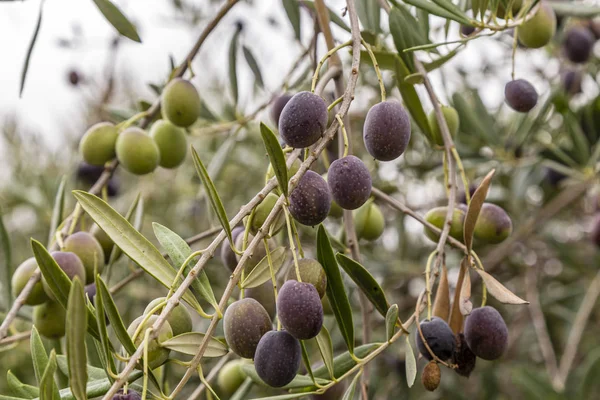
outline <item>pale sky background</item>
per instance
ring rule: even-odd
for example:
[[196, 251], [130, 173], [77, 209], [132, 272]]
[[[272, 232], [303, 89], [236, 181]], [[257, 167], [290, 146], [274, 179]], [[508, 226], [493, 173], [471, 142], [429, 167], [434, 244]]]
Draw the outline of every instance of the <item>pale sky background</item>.
[[[80, 70], [84, 75], [104, 84], [103, 74], [111, 40], [115, 32], [98, 10], [92, 0], [49, 0], [45, 2], [42, 26], [30, 65], [23, 97], [18, 96], [21, 70], [38, 15], [40, 0], [29, 0], [21, 2], [0, 2], [0, 46], [3, 60], [0, 69], [0, 127], [7, 115], [17, 115], [20, 121], [28, 129], [42, 131], [52, 145], [60, 145], [60, 139], [66, 133], [71, 134], [86, 131], [83, 101], [90, 91], [75, 89], [67, 83], [67, 73], [72, 67]], [[263, 71], [264, 80], [270, 91], [276, 90], [300, 50], [293, 38], [293, 32], [279, 0], [259, 0], [251, 6], [243, 2], [235, 6], [208, 39], [194, 63], [196, 75], [194, 82], [202, 93], [209, 88], [214, 77], [227, 83], [227, 51], [236, 20], [245, 21], [244, 41], [254, 52]], [[178, 15], [169, 0], [113, 0], [137, 26], [143, 43], [139, 44], [124, 38], [116, 64], [117, 76], [146, 99], [154, 99], [146, 83], [164, 81], [169, 71], [169, 54], [173, 55], [177, 63], [181, 61], [207, 21], [193, 27], [177, 19]], [[497, 106], [501, 103], [504, 85], [510, 78], [510, 70], [506, 69], [493, 80], [483, 81], [480, 72], [484, 59], [510, 64], [502, 49], [507, 47], [489, 39], [481, 38], [469, 44], [466, 50], [443, 69], [451, 82], [454, 67], [459, 64], [472, 73], [470, 80], [475, 87], [485, 87], [481, 94], [488, 105]], [[558, 73], [558, 61], [547, 63], [542, 50], [525, 52], [521, 51], [517, 54], [518, 77], [527, 77], [532, 68], [540, 67], [552, 75]], [[239, 73], [241, 103], [251, 109], [252, 87], [253, 79], [245, 63], [240, 62]], [[58, 47], [59, 40], [72, 38], [74, 26], [81, 30], [82, 43], [73, 50]], [[310, 19], [303, 13], [305, 44], [312, 32]], [[345, 4], [343, 0], [326, 1], [332, 10], [340, 12]], [[445, 89], [439, 86], [439, 74], [431, 74], [442, 98], [444, 92], [454, 90], [451, 85]], [[544, 82], [531, 81], [542, 95], [548, 89]], [[266, 22], [272, 16], [280, 26], [272, 27]], [[208, 1], [193, 2], [207, 10]], [[346, 33], [336, 29], [338, 38], [345, 39]], [[386, 19], [382, 12], [382, 24], [387, 24]], [[457, 38], [455, 23], [453, 35]], [[431, 106], [424, 102], [427, 111]]]

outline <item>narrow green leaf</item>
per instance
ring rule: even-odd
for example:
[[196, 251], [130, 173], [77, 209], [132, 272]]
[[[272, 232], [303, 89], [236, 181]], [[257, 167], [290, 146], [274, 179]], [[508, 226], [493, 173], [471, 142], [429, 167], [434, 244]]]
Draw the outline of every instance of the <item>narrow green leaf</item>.
[[[241, 284], [241, 288], [253, 288], [261, 285], [271, 279], [270, 267], [269, 265], [267, 256], [265, 256], [254, 268], [248, 275]], [[273, 267], [273, 271], [275, 275], [284, 263], [286, 258], [286, 249], [281, 246], [271, 252], [270, 254]]]
[[109, 0], [93, 0], [100, 11], [111, 25], [122, 35], [134, 41], [141, 43], [141, 40], [135, 27], [120, 10], [120, 9]]
[[600, 349], [596, 348], [587, 355], [581, 368], [582, 372], [582, 379], [579, 380], [579, 387], [580, 399], [590, 399], [594, 398], [593, 393], [597, 393], [600, 388], [600, 382], [597, 377], [600, 376]]
[[37, 387], [29, 385], [23, 383], [9, 370], [7, 373], [7, 386], [11, 393], [12, 394], [19, 398], [32, 399], [39, 397], [39, 390]]
[[[177, 269], [178, 269], [192, 253], [190, 246], [178, 235], [166, 227], [157, 223], [153, 223], [153, 228], [155, 235], [160, 243], [167, 253]], [[213, 307], [218, 308], [218, 304], [213, 292], [210, 282], [204, 269], [198, 275], [196, 280], [193, 281], [191, 286], [192, 290], [198, 300], [202, 298], [209, 302]], [[189, 274], [196, 261], [192, 260], [185, 268], [185, 275]]]
[[113, 329], [118, 339], [128, 353], [132, 354], [137, 350], [132, 340], [127, 331], [119, 312], [109, 291], [104, 282], [101, 278], [97, 277], [96, 281], [97, 289], [97, 296], [102, 300], [104, 308]]
[[330, 374], [330, 378], [334, 376], [333, 346], [329, 331], [323, 325], [319, 333], [315, 338], [322, 358], [324, 363]]
[[88, 318], [84, 289], [78, 277], [75, 277], [71, 286], [68, 300], [66, 326], [66, 350], [69, 374], [69, 382], [72, 392], [77, 400], [86, 400], [86, 386], [88, 378], [87, 373], [87, 351], [85, 339], [87, 328], [87, 316]]
[[417, 366], [416, 361], [410, 341], [408, 335], [406, 336], [405, 353], [405, 358], [406, 378], [409, 388], [412, 387], [415, 381], [417, 373]]
[[230, 243], [233, 243], [231, 229], [227, 215], [224, 208], [223, 204], [213, 183], [195, 149], [192, 146], [192, 154], [196, 170], [205, 187], [206, 192], [212, 207], [228, 237]]
[[491, 184], [491, 180], [496, 170], [492, 170], [485, 177], [473, 195], [468, 206], [464, 221], [464, 242], [469, 252], [471, 251], [475, 227], [479, 214], [487, 196], [488, 191]]
[[558, 16], [567, 16], [581, 18], [592, 18], [596, 16], [600, 15], [600, 6], [594, 5], [593, 3], [587, 4], [580, 2], [549, 2], [549, 4], [553, 9]]
[[[303, 375], [296, 375], [296, 377], [288, 384], [281, 388], [282, 389], [314, 388], [314, 384], [311, 378], [307, 376]], [[244, 373], [255, 382], [260, 384], [264, 386], [266, 385], [258, 375], [253, 364], [245, 364], [241, 366]], [[316, 382], [321, 385], [325, 385], [332, 381], [329, 380], [316, 378]]]
[[[125, 215], [125, 219], [133, 225], [135, 224], [134, 217], [137, 213], [138, 206], [140, 205], [141, 199], [141, 192], [139, 191], [134, 200], [130, 205]], [[107, 270], [111, 268], [114, 263], [118, 260], [123, 253], [121, 249], [115, 244], [112, 249], [109, 259]], [[107, 273], [107, 278], [111, 274]]]
[[248, 393], [251, 389], [254, 382], [252, 379], [247, 377], [242, 384], [235, 392], [230, 398], [229, 400], [243, 400], [247, 399], [247, 395]]
[[55, 233], [58, 227], [63, 219], [63, 212], [64, 208], [65, 198], [66, 176], [64, 176], [61, 180], [55, 196], [55, 200], [50, 225], [48, 241], [48, 246], [50, 246], [53, 241], [55, 237]]
[[40, 336], [35, 326], [33, 325], [30, 340], [30, 348], [31, 354], [34, 370], [35, 375], [38, 386], [41, 382], [42, 376], [47, 366], [48, 362], [48, 356]]
[[[149, 274], [166, 287], [170, 288], [176, 276], [176, 272], [155, 247], [124, 218], [104, 201], [96, 196], [83, 191], [73, 191], [74, 195], [82, 207], [121, 250]], [[199, 309], [200, 305], [190, 291], [185, 292], [183, 299], [195, 309]]]
[[16, 397], [7, 396], [0, 394], [0, 400], [22, 400], [22, 398]]
[[361, 371], [357, 372], [359, 373], [356, 373], [349, 386], [345, 392], [341, 400], [353, 400], [355, 395], [355, 392], [357, 384], [358, 383], [361, 376]]
[[565, 124], [572, 140], [574, 149], [572, 153], [580, 165], [585, 165], [588, 161], [590, 157], [590, 145], [595, 143], [590, 144], [577, 119], [574, 115], [572, 111], [568, 111], [563, 115]]
[[238, 86], [237, 67], [237, 63], [238, 41], [241, 30], [239, 27], [235, 32], [231, 40], [229, 50], [229, 76], [234, 104], [237, 105], [239, 96]]
[[432, 0], [433, 3], [446, 10], [452, 14], [460, 18], [468, 19], [467, 15], [456, 5], [450, 0]]
[[398, 318], [399, 309], [397, 304], [394, 304], [389, 307], [385, 317], [386, 323], [386, 334], [387, 340], [390, 340], [394, 334], [396, 322]]
[[300, 6], [298, 0], [283, 0], [284, 9], [291, 24], [295, 33], [295, 37], [299, 42], [301, 39], [301, 21]]
[[313, 391], [314, 392], [308, 392], [296, 393], [280, 395], [264, 397], [260, 397], [251, 399], [252, 400], [285, 400], [296, 399], [305, 398], [310, 395], [317, 393]]
[[383, 317], [385, 317], [389, 307], [385, 294], [380, 286], [371, 274], [367, 270], [366, 268], [359, 263], [339, 252], [336, 256], [338, 262], [350, 277], [362, 291]]
[[284, 154], [280, 144], [277, 138], [270, 128], [261, 122], [260, 125], [260, 132], [267, 152], [281, 191], [287, 198], [288, 194], [288, 172]]
[[430, 72], [435, 70], [439, 68], [456, 56], [459, 52], [459, 50], [463, 48], [465, 46], [459, 45], [461, 46], [458, 46], [453, 50], [449, 52], [445, 55], [438, 58], [433, 61], [424, 64], [426, 71]]
[[30, 62], [34, 47], [38, 36], [42, 21], [43, 12], [43, 8], [45, 0], [40, 1], [40, 9], [39, 7], [38, 17], [32, 38], [29, 44], [25, 60], [23, 66], [21, 74], [21, 80], [20, 84], [19, 97], [21, 97], [24, 89], [27, 74], [29, 67]]
[[71, 281], [64, 271], [60, 268], [54, 259], [42, 244], [34, 239], [31, 239], [31, 244], [33, 252], [39, 267], [44, 278], [58, 302], [66, 309], [71, 285]]
[[261, 71], [257, 61], [252, 52], [248, 47], [242, 46], [243, 53], [246, 61], [252, 72], [254, 76], [256, 84], [261, 88], [264, 88], [264, 83]]
[[[204, 333], [196, 332], [188, 332], [174, 337], [161, 343], [162, 347], [185, 354], [191, 355], [195, 355], [206, 335]], [[203, 357], [220, 357], [228, 353], [228, 348], [223, 342], [211, 337]]]
[[60, 396], [58, 388], [54, 379], [54, 375], [57, 367], [55, 350], [53, 349], [50, 354], [47, 364], [40, 381], [40, 400], [60, 400]]
[[[107, 374], [104, 369], [95, 367], [90, 365], [86, 365], [87, 369], [87, 373], [90, 382], [103, 380], [107, 378]], [[63, 355], [57, 355], [57, 365], [59, 370], [64, 374], [68, 376], [69, 374], [67, 357]]]
[[[452, 13], [441, 7], [427, 0], [402, 0], [406, 3], [428, 12], [431, 14], [441, 17], [445, 19], [449, 19], [466, 25], [472, 25], [469, 19], [465, 17], [461, 17]], [[395, 0], [391, 3], [398, 4]]]
[[[328, 9], [329, 13], [329, 17], [331, 21], [332, 22], [348, 32], [352, 32], [351, 31], [350, 27], [346, 24], [342, 18], [341, 18], [334, 12], [329, 8]], [[315, 8], [314, 1], [310, 1], [306, 0], [302, 3], [314, 11], [316, 10]]]
[[377, 0], [362, 0], [357, 2], [356, 3], [357, 13], [360, 21], [365, 29], [369, 31], [374, 33], [378, 33], [381, 31], [380, 24], [380, 16], [381, 8]]
[[108, 336], [107, 328], [105, 319], [106, 315], [104, 306], [103, 291], [97, 289], [99, 288], [101, 279], [98, 273], [95, 278], [96, 290], [95, 302], [96, 310], [96, 320], [99, 328], [100, 344], [102, 349], [103, 357], [105, 364], [105, 368], [110, 367], [110, 371], [116, 371], [116, 369], [112, 353], [112, 344]]
[[326, 231], [322, 224], [318, 227], [317, 240], [317, 256], [318, 260], [324, 268], [327, 278], [327, 285], [326, 292], [335, 316], [342, 335], [350, 352], [354, 352], [354, 328], [353, 324], [352, 311], [343, 282], [341, 274], [338, 266]]
[[[350, 352], [346, 352], [339, 355], [334, 358], [334, 374], [337, 379], [357, 365]], [[373, 343], [366, 344], [356, 347], [353, 354], [358, 358], [363, 358], [367, 356], [379, 347], [381, 344]], [[327, 367], [324, 365], [313, 371], [315, 377], [320, 378], [327, 378], [329, 374]]]
[[0, 268], [2, 270], [1, 283], [5, 305], [8, 310], [13, 301], [12, 294], [12, 277], [13, 273], [12, 262], [12, 250], [10, 238], [3, 221], [3, 215], [0, 213], [0, 251], [2, 254], [2, 260], [3, 264]]

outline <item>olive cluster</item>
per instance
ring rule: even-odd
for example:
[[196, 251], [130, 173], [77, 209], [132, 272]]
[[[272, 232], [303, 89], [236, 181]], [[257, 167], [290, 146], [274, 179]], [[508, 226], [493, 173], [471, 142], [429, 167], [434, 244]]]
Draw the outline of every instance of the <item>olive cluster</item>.
[[87, 164], [94, 166], [102, 166], [106, 163], [116, 158], [124, 169], [135, 175], [144, 175], [152, 172], [159, 166], [169, 169], [175, 168], [182, 164], [187, 154], [187, 139], [185, 129], [193, 124], [199, 116], [201, 105], [199, 94], [191, 82], [180, 78], [175, 78], [168, 83], [162, 93], [161, 103], [163, 118], [153, 123], [149, 132], [137, 127], [129, 127], [120, 132], [119, 126], [108, 122], [103, 122], [96, 124], [89, 128], [82, 138], [79, 147], [80, 153]]

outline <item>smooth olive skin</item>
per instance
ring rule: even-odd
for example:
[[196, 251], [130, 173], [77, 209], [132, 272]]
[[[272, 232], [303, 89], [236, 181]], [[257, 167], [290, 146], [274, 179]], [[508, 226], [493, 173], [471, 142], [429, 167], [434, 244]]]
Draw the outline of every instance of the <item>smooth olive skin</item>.
[[220, 370], [217, 377], [217, 385], [221, 392], [227, 396], [231, 396], [241, 385], [245, 381], [246, 375], [241, 368], [244, 363], [244, 360], [236, 360], [228, 361]]
[[278, 127], [281, 114], [285, 106], [293, 96], [290, 94], [286, 93], [277, 97], [273, 102], [271, 106], [270, 112], [270, 116], [273, 123]]
[[[168, 322], [172, 330], [173, 336], [177, 336], [181, 334], [191, 332], [193, 327], [191, 316], [187, 308], [182, 304], [178, 304], [173, 310], [167, 319], [167, 323]], [[166, 298], [163, 297], [152, 300], [148, 305], [144, 311], [144, 315], [147, 315], [153, 309], [157, 306], [160, 301], [164, 300]], [[156, 315], [159, 315], [163, 308], [161, 308], [154, 313]]]
[[101, 166], [116, 157], [115, 149], [118, 133], [116, 126], [111, 123], [103, 122], [94, 125], [88, 129], [82, 138], [79, 145], [79, 151], [87, 164]]
[[[324, 297], [327, 285], [327, 277], [325, 271], [320, 263], [316, 260], [307, 258], [298, 260], [298, 268], [300, 272], [300, 277], [302, 282], [312, 284], [316, 289], [320, 298]], [[294, 265], [292, 265], [286, 276], [286, 280], [297, 280], [297, 273]]]
[[[449, 235], [455, 239], [463, 242], [464, 230], [464, 225], [465, 211], [456, 207], [453, 214]], [[424, 218], [428, 222], [440, 229], [442, 229], [444, 224], [447, 210], [447, 206], [443, 206], [434, 208], [427, 212]], [[435, 242], [439, 241], [439, 234], [425, 227], [424, 232], [428, 238]]]
[[166, 85], [162, 93], [162, 110], [163, 116], [176, 126], [183, 127], [189, 127], [197, 120], [200, 114], [201, 102], [199, 95], [194, 85], [190, 82], [181, 78], [175, 78]]
[[[220, 253], [221, 261], [229, 270], [234, 271], [238, 261], [235, 254], [231, 248], [230, 243], [228, 238], [226, 238], [221, 245]], [[232, 239], [235, 244], [238, 236], [244, 232], [244, 227], [235, 227], [232, 231]]]
[[[255, 209], [250, 228], [250, 232], [255, 235], [263, 225], [279, 198], [279, 196], [274, 193], [269, 193]], [[280, 231], [285, 225], [285, 217], [282, 211], [279, 215], [268, 231], [273, 235], [274, 235]]]
[[305, 340], [310, 339], [318, 335], [322, 327], [323, 321], [323, 309], [320, 296], [315, 286], [309, 283], [299, 282], [295, 280], [288, 280], [283, 285], [278, 293], [277, 304], [277, 314], [282, 325], [291, 335], [300, 340]]
[[[173, 334], [172, 330], [168, 322], [166, 320], [160, 329], [157, 337], [149, 342], [148, 347], [148, 364], [150, 369], [154, 369], [157, 368], [166, 362], [170, 354], [170, 350], [160, 346], [160, 344], [172, 338]], [[142, 328], [138, 336], [133, 341], [135, 346], [138, 347], [143, 343], [146, 330], [152, 327], [153, 325], [159, 317], [155, 315], [151, 315]], [[146, 316], [141, 316], [134, 320], [127, 329], [128, 334], [132, 337]], [[143, 365], [141, 361], [137, 368], [141, 369]]]
[[57, 339], [65, 336], [66, 314], [66, 310], [57, 302], [53, 301], [49, 301], [41, 305], [35, 307], [33, 313], [33, 324], [41, 335], [47, 338], [53, 339]]
[[[72, 282], [75, 276], [79, 277], [81, 282], [86, 282], [86, 271], [84, 265], [76, 254], [69, 252], [56, 251], [51, 253], [51, 255], [59, 266], [69, 278]], [[42, 278], [43, 289], [51, 300], [56, 300], [54, 295], [45, 278]]]
[[298, 184], [290, 194], [290, 201], [289, 210], [294, 219], [303, 225], [312, 226], [318, 225], [326, 219], [329, 213], [331, 205], [331, 194], [326, 181], [318, 173], [308, 170], [305, 174], [299, 181]]
[[358, 238], [370, 241], [373, 241], [377, 239], [383, 234], [385, 227], [385, 222], [383, 214], [379, 206], [374, 203], [366, 203], [357, 210], [356, 211], [354, 216], [355, 230]]
[[516, 111], [525, 113], [530, 111], [537, 103], [538, 99], [538, 95], [532, 84], [523, 79], [517, 79], [507, 83], [505, 87], [505, 99], [507, 104]]
[[586, 63], [590, 58], [595, 41], [595, 37], [589, 29], [579, 26], [570, 28], [566, 33], [563, 44], [564, 53], [569, 60], [574, 63]]
[[328, 183], [333, 199], [342, 208], [348, 210], [353, 210], [358, 208], [366, 202], [371, 194], [372, 182], [370, 174], [364, 163], [358, 158], [352, 155], [350, 155], [334, 161], [330, 166], [328, 173]]
[[474, 237], [486, 243], [495, 244], [502, 242], [512, 233], [512, 221], [504, 209], [492, 203], [484, 203], [480, 212], [479, 216], [475, 225]]
[[262, 305], [252, 298], [245, 298], [235, 302], [228, 307], [224, 315], [223, 322], [224, 335], [227, 343], [233, 352], [244, 358], [254, 358], [257, 346], [262, 336], [272, 329], [272, 323], [268, 313]]
[[128, 128], [119, 135], [116, 146], [116, 152], [117, 158], [124, 169], [135, 175], [143, 175], [153, 172], [158, 166], [160, 159], [159, 149], [154, 141], [144, 130], [137, 128]]
[[328, 118], [327, 106], [324, 100], [319, 96], [310, 92], [304, 91], [296, 94], [287, 102], [282, 111], [279, 118], [279, 133], [285, 143], [294, 148], [304, 148], [315, 144], [321, 137], [327, 126]]
[[149, 134], [153, 139], [159, 149], [160, 157], [159, 165], [164, 168], [172, 169], [177, 167], [183, 163], [186, 157], [188, 147], [186, 133], [182, 128], [176, 126], [170, 122], [165, 120], [159, 120], [153, 124]]
[[542, 2], [541, 6], [535, 16], [521, 25], [518, 30], [518, 39], [523, 45], [529, 48], [539, 48], [543, 47], [549, 43], [555, 34], [557, 25], [557, 21], [555, 13], [551, 6], [547, 2]]
[[[432, 351], [437, 357], [444, 361], [450, 359], [453, 355], [456, 343], [454, 334], [447, 323], [442, 319], [438, 317], [434, 317], [430, 320], [421, 321], [420, 327], [424, 337]], [[426, 359], [431, 360], [433, 359], [421, 338], [421, 335], [416, 331], [416, 343], [420, 352]]]
[[301, 351], [300, 342], [287, 331], [268, 331], [261, 339], [256, 350], [256, 355], [254, 361], [256, 371], [260, 378], [267, 384], [272, 387], [283, 387], [292, 381], [296, 375], [299, 369], [301, 360]]
[[411, 132], [410, 118], [408, 114], [399, 102], [395, 101], [384, 101], [371, 107], [367, 114], [364, 125], [363, 132], [363, 138], [367, 151], [376, 159], [380, 161], [390, 161], [395, 159], [402, 155], [406, 149], [410, 140]]
[[[457, 134], [459, 129], [460, 121], [458, 113], [455, 108], [448, 106], [441, 106], [442, 113], [446, 122], [451, 137], [455, 138]], [[443, 146], [444, 144], [443, 138], [440, 127], [438, 123], [436, 115], [433, 110], [428, 116], [429, 123], [435, 144], [439, 146]]]
[[466, 318], [464, 332], [465, 339], [469, 347], [477, 357], [487, 360], [494, 360], [500, 358], [505, 351], [508, 345], [508, 329], [500, 313], [494, 307], [486, 306], [472, 310], [470, 315]]
[[[17, 297], [26, 285], [29, 279], [37, 269], [38, 265], [35, 258], [31, 257], [19, 265], [14, 272], [11, 281], [13, 299]], [[44, 290], [42, 282], [40, 279], [34, 286], [32, 290], [26, 299], [24, 304], [33, 306], [42, 304], [49, 300], [49, 298]]]
[[64, 243], [64, 250], [69, 251], [77, 255], [83, 264], [86, 272], [86, 284], [94, 283], [94, 269], [97, 268], [97, 273], [101, 273], [105, 264], [105, 257], [103, 248], [99, 242], [91, 233], [81, 231], [68, 236]]
[[251, 288], [247, 288], [244, 293], [246, 298], [251, 298], [259, 302], [265, 309], [269, 315], [272, 321], [274, 320], [276, 313], [276, 303], [274, 293], [273, 285], [271, 280], [268, 281], [258, 286]]

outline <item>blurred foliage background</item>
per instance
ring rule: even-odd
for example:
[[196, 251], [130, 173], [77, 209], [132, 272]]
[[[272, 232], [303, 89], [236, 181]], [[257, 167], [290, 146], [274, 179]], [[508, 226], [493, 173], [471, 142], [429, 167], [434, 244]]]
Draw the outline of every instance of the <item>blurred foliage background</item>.
[[[583, 18], [563, 17], [554, 42], [542, 50], [518, 49], [517, 76], [526, 75], [535, 85], [542, 97], [532, 113], [518, 115], [488, 93], [487, 82], [508, 81], [513, 39], [510, 30], [460, 46], [453, 60], [431, 74], [439, 96], [459, 111], [460, 127], [456, 142], [468, 177], [474, 185], [493, 167], [497, 171], [488, 200], [504, 207], [512, 218], [517, 237], [507, 245], [475, 248], [484, 261], [494, 259], [493, 274], [510, 289], [533, 303], [529, 306], [510, 306], [487, 300], [503, 314], [510, 331], [509, 351], [497, 362], [480, 361], [469, 380], [443, 368], [441, 386], [435, 393], [426, 393], [419, 383], [409, 390], [405, 382], [403, 341], [399, 341], [371, 364], [369, 392], [371, 399], [417, 398], [422, 399], [588, 399], [600, 392], [600, 355], [598, 348], [600, 313], [594, 306], [584, 329], [564, 392], [557, 392], [552, 385], [532, 321], [535, 316], [545, 319], [551, 345], [560, 360], [589, 285], [599, 280], [600, 240], [592, 234], [599, 221], [598, 178], [600, 114], [598, 45], [590, 62], [580, 66], [569, 65], [563, 57], [560, 46], [564, 30], [573, 25], [588, 25], [598, 34], [600, 23]], [[207, 165], [230, 217], [262, 187], [268, 161], [257, 127], [260, 119], [275, 129], [266, 105], [282, 88], [265, 88], [258, 76], [269, 73], [269, 60], [257, 58], [257, 66], [250, 65], [241, 45], [229, 60], [248, 77], [253, 72], [252, 107], [237, 107], [231, 92], [233, 75], [225, 83], [202, 74], [202, 64], [193, 64], [197, 76], [192, 81], [211, 88], [200, 92], [207, 106], [202, 120], [189, 130], [189, 139]], [[1, 124], [2, 157], [1, 212], [10, 239], [11, 269], [32, 255], [28, 238], [47, 240], [54, 197], [62, 176], [68, 177], [68, 190], [90, 187], [94, 180], [93, 173], [83, 168], [77, 150], [79, 135], [65, 137], [66, 146], [49, 150], [42, 133], [23, 129], [20, 120], [4, 115]], [[369, 106], [379, 101], [376, 75], [368, 62], [362, 62], [356, 100], [351, 110], [352, 151], [367, 163], [376, 186], [422, 214], [447, 201], [443, 185], [442, 153], [429, 145], [414, 123], [410, 147], [401, 159], [388, 163], [376, 163], [363, 148], [362, 125]], [[110, 204], [124, 214], [139, 192], [143, 201], [143, 234], [157, 245], [150, 223], [159, 222], [185, 238], [217, 226], [189, 156], [183, 167], [176, 170], [160, 170], [142, 179], [118, 170], [111, 182]], [[378, 201], [386, 218], [385, 234], [375, 242], [361, 242], [362, 262], [383, 286], [390, 302], [399, 304], [401, 319], [413, 313], [417, 295], [425, 284], [423, 273], [427, 258], [436, 245], [426, 238], [419, 223]], [[156, 99], [130, 91], [126, 77], [111, 73], [88, 77], [86, 70], [67, 71], [66, 84], [85, 93], [87, 125], [107, 119], [118, 122], [146, 108]], [[166, 295], [166, 290], [144, 275], [114, 296], [127, 324], [136, 318], [153, 298]], [[28, 343], [23, 341], [14, 349], [0, 352], [0, 391], [4, 390], [6, 372], [10, 370], [26, 383], [34, 383]], [[173, 7], [194, 33], [200, 31], [217, 2], [198, 8], [187, 1], [173, 1]], [[310, 89], [309, 72], [316, 62], [311, 50], [289, 77], [287, 92]], [[378, 25], [365, 33], [375, 38], [379, 51], [395, 51], [384, 12]], [[215, 257], [205, 269], [219, 297], [229, 277], [229, 272]], [[303, 227], [299, 230], [307, 256], [315, 256], [315, 229]], [[111, 285], [126, 277], [136, 266], [123, 257], [115, 266]], [[554, 200], [583, 183], [586, 189], [548, 216]], [[451, 287], [455, 284], [461, 254], [451, 249], [447, 258]], [[445, 41], [444, 20], [431, 17], [431, 41]], [[469, 47], [488, 44], [497, 50], [495, 56], [477, 60]], [[384, 340], [384, 320], [372, 312], [372, 340]], [[345, 349], [332, 315], [325, 320], [334, 340], [334, 348], [340, 352]], [[349, 280], [357, 333], [362, 329], [356, 288]], [[389, 97], [400, 99], [393, 73], [383, 71]], [[25, 306], [17, 329], [28, 330], [32, 311]], [[184, 369], [169, 365], [169, 383], [176, 384]], [[315, 15], [310, 6], [301, 5], [303, 28]], [[340, 220], [330, 218], [325, 222], [330, 232], [341, 232]], [[573, 74], [581, 84], [565, 88], [565, 74]], [[474, 304], [480, 300], [480, 280], [473, 280]], [[238, 28], [231, 22], [229, 37], [213, 37], [209, 40], [229, 41]], [[278, 24], [281, 34], [290, 35], [291, 27], [285, 19]], [[194, 328], [204, 332], [208, 322], [197, 317]], [[458, 25], [450, 25], [448, 40], [458, 38]], [[258, 39], [255, 34], [241, 30], [247, 44]], [[157, 96], [160, 91], [165, 81], [149, 83]], [[72, 209], [75, 201], [67, 195], [66, 210]], [[112, 57], [119, 53], [119, 40], [114, 41]], [[418, 89], [425, 108], [431, 108], [425, 95]], [[197, 250], [210, 242], [206, 239], [192, 246]], [[335, 31], [340, 40], [347, 40], [343, 29]], [[331, 9], [343, 21], [341, 7]], [[318, 173], [326, 172], [322, 164], [314, 164]], [[455, 47], [445, 46], [439, 49], [444, 54]], [[257, 388], [254, 393], [279, 393]], [[319, 58], [325, 46], [319, 41]], [[520, 70], [523, 60], [533, 60]], [[256, 118], [245, 121], [257, 109]]]

